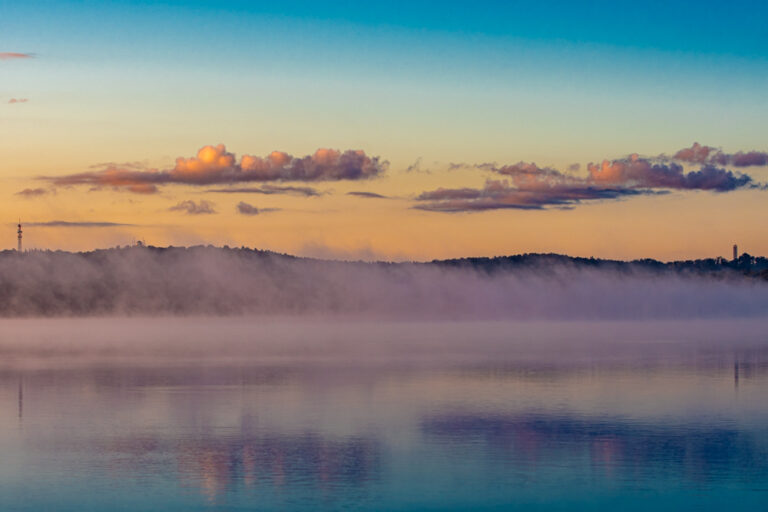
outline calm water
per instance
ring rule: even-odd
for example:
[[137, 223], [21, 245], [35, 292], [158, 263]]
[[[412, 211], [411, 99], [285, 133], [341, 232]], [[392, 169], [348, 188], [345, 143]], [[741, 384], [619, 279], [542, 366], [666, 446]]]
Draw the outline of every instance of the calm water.
[[651, 323], [416, 323], [273, 320], [0, 320], [0, 511], [429, 510], [765, 510], [768, 506], [768, 321], [714, 321]]

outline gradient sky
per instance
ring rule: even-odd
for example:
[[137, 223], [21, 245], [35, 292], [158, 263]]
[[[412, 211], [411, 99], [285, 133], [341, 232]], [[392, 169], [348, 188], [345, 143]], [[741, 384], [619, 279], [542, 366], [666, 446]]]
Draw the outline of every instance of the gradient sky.
[[[123, 245], [140, 238], [153, 245], [230, 244], [323, 257], [417, 259], [543, 252], [602, 257], [679, 259], [729, 255], [732, 243], [753, 254], [768, 254], [766, 228], [768, 167], [762, 159], [768, 149], [768, 5], [764, 2], [486, 2], [366, 2], [124, 1], [0, 1], [0, 214], [5, 220], [0, 248], [15, 248], [15, 220], [23, 218], [26, 247], [78, 249]], [[360, 151], [378, 163], [369, 174], [330, 163], [307, 180], [296, 173], [296, 161], [318, 163], [318, 148]], [[274, 150], [293, 156], [278, 179], [240, 177], [242, 154], [265, 158]], [[204, 146], [221, 144], [235, 157], [223, 167], [197, 166], [197, 182], [178, 173], [195, 167], [176, 158], [193, 158]], [[696, 142], [712, 149], [706, 159], [674, 159], [674, 154]], [[591, 173], [587, 164], [606, 160], [632, 169], [616, 177], [615, 166]], [[133, 175], [131, 189], [104, 177], [109, 170]], [[260, 188], [262, 192], [220, 193], [229, 188]], [[648, 167], [632, 167], [632, 153]], [[386, 198], [352, 195], [348, 192], [375, 193]]]

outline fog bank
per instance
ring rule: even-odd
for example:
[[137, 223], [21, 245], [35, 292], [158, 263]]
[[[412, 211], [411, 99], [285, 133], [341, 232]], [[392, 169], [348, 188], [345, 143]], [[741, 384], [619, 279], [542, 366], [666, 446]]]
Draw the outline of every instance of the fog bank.
[[768, 282], [735, 274], [709, 274], [656, 271], [640, 266], [624, 265], [585, 266], [565, 263], [529, 264], [493, 271], [472, 265], [356, 263], [311, 260], [254, 251], [198, 247], [187, 249], [130, 248], [76, 254], [60, 252], [3, 253], [0, 257], [0, 316], [228, 315], [331, 315], [381, 318], [446, 319], [619, 319], [749, 317], [768, 317]]

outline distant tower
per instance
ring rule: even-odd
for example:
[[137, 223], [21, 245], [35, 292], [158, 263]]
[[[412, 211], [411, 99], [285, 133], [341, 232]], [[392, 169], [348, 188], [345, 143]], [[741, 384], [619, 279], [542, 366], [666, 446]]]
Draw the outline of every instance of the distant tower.
[[738, 259], [738, 247], [735, 243], [733, 246], [733, 259], [734, 261]]
[[22, 226], [19, 219], [17, 233], [17, 237], [18, 241], [17, 250], [20, 254], [22, 251]]

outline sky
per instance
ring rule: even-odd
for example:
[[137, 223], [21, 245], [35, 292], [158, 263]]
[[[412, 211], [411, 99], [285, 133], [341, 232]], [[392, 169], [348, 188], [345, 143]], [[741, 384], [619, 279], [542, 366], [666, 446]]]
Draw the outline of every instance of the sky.
[[205, 244], [243, 246], [324, 258], [406, 260], [544, 252], [623, 259], [652, 257], [664, 260], [730, 256], [732, 243], [755, 256], [768, 254], [765, 218], [768, 211], [768, 32], [764, 28], [768, 5], [764, 2], [489, 2], [410, 2], [74, 1], [0, 1], [0, 219], [0, 250], [16, 247], [16, 223], [22, 219], [26, 248], [86, 250], [143, 241], [156, 246]]

